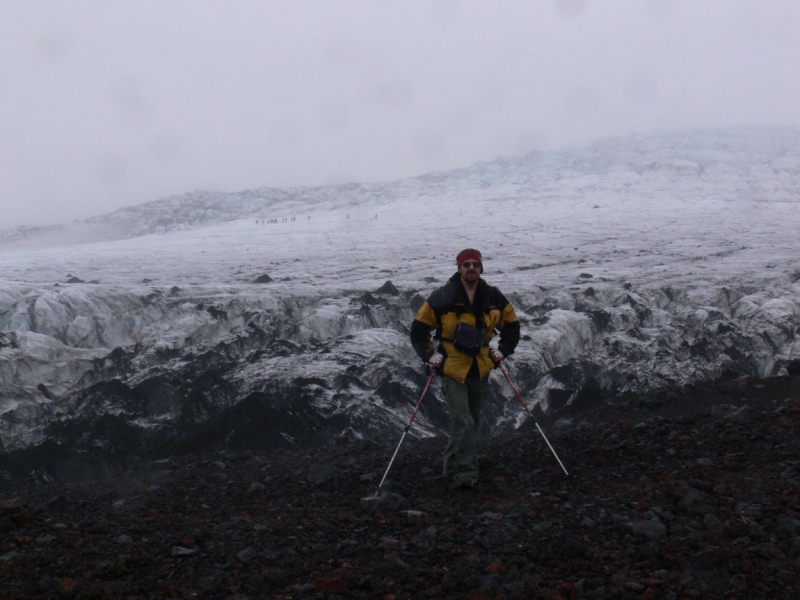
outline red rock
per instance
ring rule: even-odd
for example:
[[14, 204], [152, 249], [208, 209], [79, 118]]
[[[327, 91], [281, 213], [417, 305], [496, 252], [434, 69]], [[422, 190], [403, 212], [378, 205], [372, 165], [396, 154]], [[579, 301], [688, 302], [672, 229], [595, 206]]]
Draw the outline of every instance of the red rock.
[[505, 572], [505, 568], [499, 564], [495, 563], [488, 566], [484, 569], [484, 573], [489, 574], [501, 574]]
[[318, 579], [315, 583], [315, 591], [318, 593], [341, 594], [345, 588], [345, 581], [338, 577], [327, 579]]
[[557, 592], [562, 597], [569, 600], [578, 600], [583, 597], [583, 590], [577, 585], [567, 582], [561, 582], [556, 587]]
[[627, 590], [640, 593], [645, 590], [645, 586], [640, 583], [633, 581], [626, 581], [621, 584], [622, 588]]
[[78, 586], [78, 582], [71, 578], [67, 577], [63, 577], [57, 581], [56, 586], [56, 591], [60, 596], [65, 597], [70, 597], [74, 596]]
[[472, 567], [476, 567], [480, 565], [480, 558], [478, 554], [473, 553], [467, 556], [467, 564]]

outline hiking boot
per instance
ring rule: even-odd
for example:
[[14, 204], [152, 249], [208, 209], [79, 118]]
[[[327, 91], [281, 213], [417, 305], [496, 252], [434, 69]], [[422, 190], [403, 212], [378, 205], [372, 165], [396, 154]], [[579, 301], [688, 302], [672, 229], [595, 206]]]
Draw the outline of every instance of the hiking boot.
[[473, 477], [462, 477], [456, 479], [450, 487], [451, 490], [462, 489], [470, 489], [474, 487], [477, 482], [477, 478]]

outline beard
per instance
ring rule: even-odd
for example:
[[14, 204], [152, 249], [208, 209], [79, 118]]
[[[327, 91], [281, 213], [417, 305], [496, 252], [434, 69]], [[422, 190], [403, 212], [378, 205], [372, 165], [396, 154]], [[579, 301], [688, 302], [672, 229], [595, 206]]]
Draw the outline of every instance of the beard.
[[462, 279], [467, 282], [471, 283], [476, 282], [479, 278], [479, 272], [476, 270], [468, 270], [462, 274]]

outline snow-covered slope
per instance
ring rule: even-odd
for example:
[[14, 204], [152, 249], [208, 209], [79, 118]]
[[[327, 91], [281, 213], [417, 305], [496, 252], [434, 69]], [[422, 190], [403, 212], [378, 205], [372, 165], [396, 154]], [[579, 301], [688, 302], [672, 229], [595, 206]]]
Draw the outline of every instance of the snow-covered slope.
[[[800, 300], [800, 129], [755, 128], [719, 131], [668, 132], [600, 141], [591, 146], [497, 161], [396, 182], [295, 189], [263, 189], [234, 194], [195, 192], [55, 228], [15, 230], [0, 233], [0, 439], [6, 451], [32, 447], [52, 439], [64, 446], [130, 452], [158, 446], [178, 450], [207, 439], [216, 443], [257, 412], [271, 415], [261, 441], [268, 447], [336, 434], [379, 436], [404, 426], [425, 375], [407, 341], [408, 327], [421, 300], [454, 272], [454, 254], [467, 245], [483, 249], [486, 279], [510, 296], [522, 320], [523, 340], [509, 366], [525, 395], [554, 417], [592, 402], [624, 400], [634, 393], [660, 403], [668, 391], [701, 380], [744, 374], [763, 377], [778, 374], [800, 351], [795, 345]], [[497, 432], [518, 425], [522, 417], [503, 382], [493, 375], [487, 427]], [[444, 410], [432, 400], [415, 423], [415, 432], [431, 434], [445, 425]]]

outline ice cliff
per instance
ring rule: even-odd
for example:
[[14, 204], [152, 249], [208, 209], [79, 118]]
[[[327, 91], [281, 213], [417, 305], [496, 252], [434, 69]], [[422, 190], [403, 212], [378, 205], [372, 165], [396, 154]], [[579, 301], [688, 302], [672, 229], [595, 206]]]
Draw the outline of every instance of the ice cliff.
[[[195, 192], [52, 228], [20, 228], [0, 233], [0, 440], [6, 458], [70, 452], [120, 456], [148, 452], [173, 452], [248, 443], [268, 448], [323, 441], [338, 435], [379, 438], [399, 431], [409, 417], [425, 374], [407, 342], [408, 327], [421, 300], [454, 272], [454, 255], [465, 246], [479, 247], [485, 254], [485, 278], [509, 295], [521, 318], [523, 339], [509, 366], [523, 393], [546, 417], [559, 417], [602, 402], [664, 403], [684, 387], [706, 379], [777, 376], [797, 359], [796, 337], [800, 305], [800, 128], [665, 132], [604, 140], [589, 146], [496, 161], [395, 182], [294, 189], [265, 188], [233, 194]], [[500, 433], [520, 424], [523, 416], [502, 379], [493, 376], [485, 430]], [[415, 423], [414, 433], [428, 436], [442, 429], [447, 419], [438, 400], [432, 397]], [[264, 423], [256, 432], [246, 424]]]

